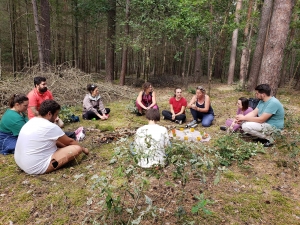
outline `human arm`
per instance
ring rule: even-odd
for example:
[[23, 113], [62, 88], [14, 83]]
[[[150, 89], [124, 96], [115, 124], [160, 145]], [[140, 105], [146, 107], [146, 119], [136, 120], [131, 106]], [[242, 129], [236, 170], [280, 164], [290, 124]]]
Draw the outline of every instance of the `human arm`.
[[98, 107], [101, 112], [102, 112], [102, 117], [100, 114], [100, 119], [104, 120], [109, 118], [108, 117], [106, 114], [107, 113], [105, 107], [101, 98], [99, 98], [98, 101]]
[[149, 109], [156, 105], [156, 94], [154, 90], [152, 93], [152, 104], [151, 104], [146, 108]]
[[188, 109], [193, 108], [197, 105], [195, 104], [197, 99], [196, 96], [197, 95], [194, 95], [187, 106], [187, 108], [190, 108]]
[[139, 106], [140, 105], [143, 109], [147, 110], [147, 108], [142, 102], [142, 97], [143, 91], [140, 91], [140, 92], [136, 100]]
[[255, 108], [254, 110], [246, 115], [241, 115], [241, 114], [236, 116], [236, 118], [238, 122], [243, 121], [253, 122], [262, 123], [266, 122], [272, 115], [273, 114], [268, 113], [264, 113], [262, 114], [258, 117], [257, 118], [258, 112], [258, 108]]
[[79, 145], [79, 143], [73, 139], [68, 137], [68, 136], [64, 134], [64, 135], [58, 138], [56, 142], [56, 145], [60, 148], [72, 145], [77, 145], [81, 147], [83, 151], [84, 152], [88, 152], [87, 148], [85, 148]]
[[209, 111], [210, 103], [210, 99], [208, 95], [205, 95], [205, 101], [204, 99], [205, 103], [205, 107], [203, 108], [197, 107], [196, 104], [190, 106], [192, 107], [189, 107], [199, 112], [206, 113]]
[[32, 112], [35, 116], [38, 116], [39, 114], [38, 110], [37, 112], [37, 107], [35, 106], [31, 106], [30, 108]]

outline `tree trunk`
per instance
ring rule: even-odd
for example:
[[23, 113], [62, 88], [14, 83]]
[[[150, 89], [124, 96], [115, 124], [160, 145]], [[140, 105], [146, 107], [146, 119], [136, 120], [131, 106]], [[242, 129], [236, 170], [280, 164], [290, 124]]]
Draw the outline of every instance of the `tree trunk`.
[[163, 55], [163, 59], [162, 66], [161, 75], [164, 76], [166, 67], [166, 58], [167, 46], [167, 42], [165, 39], [164, 44]]
[[[210, 70], [211, 68], [211, 64], [212, 50], [212, 41], [209, 37], [208, 43], [209, 41], [208, 45], [208, 49], [207, 64], [207, 77], [209, 80], [211, 72]], [[212, 36], [212, 28], [213, 24], [212, 23], [212, 19], [210, 22], [209, 29], [209, 34], [211, 38]], [[213, 15], [213, 7], [211, 2], [210, 7], [210, 14]]]
[[30, 67], [31, 67], [33, 63], [32, 62], [31, 51], [30, 34], [31, 33], [29, 21], [29, 19], [28, 4], [27, 0], [25, 0], [25, 2], [26, 8], [25, 6], [26, 12], [26, 33], [27, 49], [27, 66]]
[[268, 37], [262, 61], [260, 76], [259, 83], [268, 83], [271, 87], [273, 96], [276, 96], [277, 91], [280, 79], [280, 75], [286, 42], [288, 37], [289, 29], [294, 2], [293, 0], [274, 0], [274, 8], [272, 18], [270, 24], [270, 28]]
[[113, 82], [114, 72], [114, 62], [115, 58], [114, 57], [115, 53], [115, 48], [116, 20], [116, 0], [110, 0], [108, 1], [109, 7], [107, 14], [107, 32], [106, 51], [106, 82]]
[[188, 81], [187, 76], [186, 67], [187, 57], [189, 45], [189, 41], [188, 40], [185, 44], [184, 55], [183, 54], [183, 58], [182, 62], [183, 60], [181, 71], [182, 71], [181, 76], [182, 74], [182, 83], [187, 90], [188, 85]]
[[12, 60], [12, 64], [13, 74], [15, 78], [16, 76], [16, 45], [15, 41], [16, 37], [15, 20], [15, 5], [14, 0], [9, 0], [9, 6], [10, 24], [10, 30], [11, 42]]
[[249, 78], [247, 84], [247, 90], [249, 91], [253, 91], [257, 84], [257, 82], [261, 65], [261, 63], [263, 55], [265, 42], [270, 18], [272, 12], [273, 4], [273, 0], [265, 0], [263, 5], [259, 27], [259, 31], [256, 43], [256, 47], [254, 53], [252, 62], [250, 70]]
[[196, 44], [195, 59], [195, 63], [194, 70], [195, 80], [196, 82], [200, 82], [201, 76], [203, 75], [201, 59], [201, 55], [200, 42], [200, 37], [199, 34], [196, 38]]
[[41, 29], [42, 45], [42, 49], [44, 57], [44, 60], [45, 66], [50, 66], [51, 64], [51, 38], [50, 15], [50, 11], [49, 0], [41, 0]]
[[[240, 84], [243, 91], [245, 87], [245, 82], [248, 70], [248, 62], [249, 54], [250, 50], [248, 44], [242, 49], [242, 54], [240, 66]], [[253, 0], [249, 0], [248, 12], [247, 17], [247, 22], [246, 26], [244, 30], [244, 43], [251, 39], [251, 33], [253, 32], [249, 32], [250, 23], [251, 19], [251, 15], [253, 4]], [[250, 43], [250, 41], [247, 42]]]
[[128, 44], [127, 44], [129, 40], [128, 40], [130, 36], [129, 35], [129, 26], [130, 8], [130, 0], [126, 0], [126, 7], [125, 11], [126, 15], [125, 30], [125, 36], [126, 38], [125, 43], [123, 46], [122, 61], [122, 65], [120, 77], [120, 84], [121, 86], [125, 85], [125, 78], [127, 71], [128, 52]]
[[44, 57], [42, 49], [43, 49], [42, 46], [41, 35], [39, 26], [38, 13], [37, 7], [36, 0], [32, 0], [33, 10], [34, 19], [36, 35], [37, 39], [38, 51], [39, 58], [40, 70], [43, 71], [44, 71]]
[[[230, 62], [228, 75], [228, 79], [227, 84], [229, 85], [233, 84], [235, 67], [236, 59], [237, 42], [238, 36], [238, 28], [237, 28], [233, 31], [232, 40], [231, 53], [230, 58]], [[235, 18], [235, 23], [238, 24], [239, 22], [240, 15], [240, 11], [242, 7], [242, 0], [237, 0]]]

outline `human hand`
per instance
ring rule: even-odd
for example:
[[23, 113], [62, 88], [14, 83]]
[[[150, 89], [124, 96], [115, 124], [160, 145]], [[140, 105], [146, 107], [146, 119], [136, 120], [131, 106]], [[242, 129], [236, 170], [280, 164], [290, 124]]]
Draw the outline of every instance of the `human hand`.
[[236, 115], [235, 119], [237, 123], [239, 123], [243, 120], [244, 116], [240, 114], [238, 115]]
[[175, 120], [175, 114], [172, 114], [172, 120]]
[[108, 116], [104, 114], [105, 115], [100, 116], [101, 120], [105, 120], [108, 119]]

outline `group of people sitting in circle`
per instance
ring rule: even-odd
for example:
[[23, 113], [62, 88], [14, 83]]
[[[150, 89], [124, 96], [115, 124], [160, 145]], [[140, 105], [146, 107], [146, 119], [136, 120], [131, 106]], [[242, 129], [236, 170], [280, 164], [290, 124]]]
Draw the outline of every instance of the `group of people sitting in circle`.
[[[254, 137], [266, 147], [272, 146], [275, 141], [272, 135], [277, 131], [283, 129], [284, 125], [284, 109], [280, 101], [271, 95], [271, 87], [267, 84], [260, 84], [255, 89], [256, 98], [259, 99], [259, 103], [254, 109], [249, 106], [249, 100], [244, 97], [239, 98], [237, 102], [237, 112], [235, 118], [226, 120], [226, 124], [220, 129], [235, 132], [239, 131]], [[150, 167], [157, 164], [164, 165], [166, 157], [164, 149], [170, 145], [169, 137], [166, 128], [156, 124], [160, 119], [160, 114], [156, 102], [155, 93], [150, 83], [144, 83], [143, 90], [139, 94], [136, 101], [136, 105], [138, 110], [137, 115], [140, 116], [146, 111], [146, 117], [149, 121], [149, 124], [142, 127], [137, 130], [135, 140], [132, 146], [132, 153], [139, 156], [138, 163], [141, 167]], [[196, 87], [196, 93], [188, 103], [182, 95], [182, 88], [175, 88], [174, 96], [169, 99], [170, 110], [163, 110], [162, 115], [164, 119], [170, 120], [179, 124], [186, 122], [186, 116], [185, 114], [186, 108], [190, 109], [193, 120], [186, 126], [191, 127], [201, 122], [203, 127], [207, 127], [211, 126], [214, 119], [214, 112], [210, 102], [210, 98], [202, 86]]]
[[[61, 167], [82, 153], [89, 154], [89, 150], [80, 145], [78, 141], [71, 138], [61, 129], [64, 125], [62, 120], [58, 116], [61, 107], [53, 98], [52, 93], [47, 89], [46, 77], [34, 77], [34, 89], [26, 95], [22, 94], [13, 94], [9, 100], [9, 109], [3, 114], [0, 124], [0, 154], [13, 154], [17, 165], [28, 174], [42, 174], [51, 172]], [[256, 96], [260, 101], [255, 109], [248, 107], [248, 99], [243, 97], [238, 100], [237, 104], [238, 108], [236, 117], [226, 121], [226, 126], [233, 131], [241, 130], [245, 133], [258, 137], [266, 147], [273, 145], [272, 132], [276, 129], [283, 129], [284, 121], [284, 110], [282, 104], [274, 97], [270, 96], [272, 90], [268, 84], [261, 84], [256, 87]], [[157, 164], [164, 165], [165, 161], [165, 150], [170, 144], [168, 132], [166, 128], [157, 124], [160, 119], [160, 114], [156, 99], [156, 94], [150, 82], [146, 82], [136, 100], [137, 115], [141, 116], [145, 111], [148, 124], [138, 129], [132, 146], [132, 151], [135, 155], [139, 155], [138, 165], [146, 168]], [[208, 95], [202, 86], [198, 86], [189, 104], [183, 96], [181, 88], [175, 88], [174, 96], [169, 99], [170, 110], [162, 110], [162, 118], [181, 124], [186, 122], [185, 108], [189, 108], [193, 119], [189, 124], [190, 127], [201, 122], [203, 127], [210, 127], [214, 119], [214, 112]], [[98, 86], [94, 84], [87, 84], [87, 93], [83, 100], [83, 111], [82, 118], [88, 120], [105, 120], [109, 118], [110, 109], [105, 107], [99, 92]]]

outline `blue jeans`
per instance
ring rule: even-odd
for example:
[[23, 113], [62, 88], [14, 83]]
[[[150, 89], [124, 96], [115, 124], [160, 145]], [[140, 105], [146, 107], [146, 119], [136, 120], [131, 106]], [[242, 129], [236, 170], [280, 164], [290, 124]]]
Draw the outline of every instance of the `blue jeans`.
[[0, 132], [0, 153], [4, 155], [10, 154], [14, 154], [16, 144], [18, 136], [13, 136], [12, 134], [8, 134], [6, 133]]
[[182, 122], [185, 122], [186, 118], [186, 115], [185, 114], [181, 114], [177, 116], [175, 116], [175, 120], [172, 120], [172, 114], [171, 112], [167, 110], [163, 110], [162, 113], [162, 114], [165, 118], [166, 119], [173, 121], [178, 120], [182, 120]]
[[203, 120], [202, 121], [202, 125], [203, 127], [207, 127], [211, 126], [212, 122], [214, 119], [214, 114], [203, 113], [195, 110], [194, 109], [190, 109], [190, 111], [193, 117], [193, 119], [197, 121], [199, 119]]

